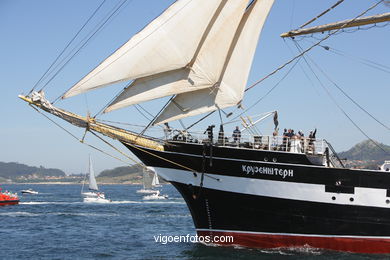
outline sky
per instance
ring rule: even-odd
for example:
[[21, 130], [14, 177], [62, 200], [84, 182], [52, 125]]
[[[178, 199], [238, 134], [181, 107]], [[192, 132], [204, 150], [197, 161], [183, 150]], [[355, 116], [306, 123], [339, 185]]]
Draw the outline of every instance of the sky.
[[[337, 151], [344, 151], [366, 138], [345, 116], [326, 93], [326, 87], [339, 105], [364, 132], [373, 139], [390, 145], [390, 132], [360, 110], [336, 89], [334, 84], [340, 87], [358, 103], [383, 123], [389, 127], [390, 68], [390, 25], [367, 30], [349, 31], [332, 36], [322, 44], [331, 47], [332, 52], [320, 47], [315, 48], [306, 56], [310, 69], [303, 59], [290, 71], [290, 65], [247, 92], [243, 104], [246, 109], [260, 99], [262, 100], [245, 115], [255, 115], [274, 110], [278, 111], [280, 128], [290, 128], [307, 133], [317, 127], [317, 137], [328, 140]], [[1, 92], [0, 161], [25, 163], [29, 165], [63, 169], [68, 174], [85, 172], [89, 154], [93, 157], [95, 172], [129, 164], [124, 163], [82, 144], [18, 98], [18, 94], [27, 94], [102, 1], [94, 0], [56, 0], [0, 0], [0, 86]], [[51, 102], [68, 89], [158, 15], [174, 1], [170, 0], [128, 0], [121, 11], [83, 48], [45, 88], [46, 95]], [[334, 4], [335, 0], [312, 1], [308, 0], [276, 0], [263, 30], [257, 49], [247, 85], [251, 85], [299, 53], [293, 40], [280, 38], [279, 34], [298, 27]], [[85, 116], [88, 111], [94, 115], [123, 88], [124, 84], [118, 84], [56, 103], [60, 107]], [[375, 3], [373, 0], [359, 1], [346, 0], [332, 11], [311, 24], [316, 25], [353, 18]], [[124, 122], [145, 126], [149, 121], [132, 107], [99, 116], [100, 119]], [[121, 0], [111, 0], [104, 3], [99, 11], [76, 40], [80, 41]], [[121, 157], [128, 163], [133, 163], [87, 133], [86, 141], [110, 154]], [[298, 37], [294, 40], [305, 50], [325, 35]], [[165, 102], [160, 99], [141, 105], [151, 113], [156, 114]], [[58, 123], [80, 139], [85, 134], [82, 130], [55, 119]], [[204, 131], [208, 124], [219, 124], [219, 118], [216, 112], [209, 120], [198, 125], [196, 129]], [[265, 135], [272, 133], [272, 119], [258, 125], [258, 129]], [[381, 4], [366, 15], [390, 12], [390, 5]], [[379, 63], [387, 72], [363, 64], [361, 60]], [[163, 136], [161, 129], [155, 128], [157, 132], [149, 133], [158, 136]], [[197, 119], [191, 118], [183, 121], [188, 126]], [[129, 154], [122, 145], [114, 141], [114, 145]], [[235, 123], [225, 127], [226, 133], [235, 127]], [[233, 108], [225, 111], [234, 111], [237, 116], [237, 110]], [[181, 127], [176, 123], [172, 123], [172, 127]], [[273, 91], [265, 95], [274, 86]], [[230, 119], [223, 118], [224, 122]]]

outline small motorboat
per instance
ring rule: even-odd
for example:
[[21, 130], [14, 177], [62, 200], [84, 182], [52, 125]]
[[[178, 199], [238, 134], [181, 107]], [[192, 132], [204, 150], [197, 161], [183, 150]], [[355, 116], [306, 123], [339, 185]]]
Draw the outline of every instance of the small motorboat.
[[23, 194], [38, 194], [38, 192], [33, 190], [30, 188], [31, 189], [23, 190], [20, 192]]
[[141, 190], [137, 190], [136, 193], [143, 194], [153, 194], [158, 193], [158, 190], [148, 189], [139, 189]]
[[8, 191], [2, 192], [0, 187], [0, 206], [10, 205], [14, 205], [19, 203], [19, 199], [16, 193], [12, 193]]
[[97, 193], [92, 192], [88, 192], [88, 193], [88, 195], [84, 195], [87, 194], [87, 193], [83, 193], [83, 194], [85, 197], [83, 198], [83, 202], [90, 203], [109, 203], [112, 201], [110, 200], [105, 198], [105, 197], [104, 193], [100, 192], [95, 192]]
[[160, 195], [160, 191], [157, 190], [157, 192], [153, 194], [149, 195], [143, 197], [143, 200], [157, 200], [168, 199], [168, 195]]

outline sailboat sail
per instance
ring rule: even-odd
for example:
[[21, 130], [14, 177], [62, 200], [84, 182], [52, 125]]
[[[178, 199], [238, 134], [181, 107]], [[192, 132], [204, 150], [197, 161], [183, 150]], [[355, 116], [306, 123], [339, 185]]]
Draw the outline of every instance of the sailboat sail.
[[185, 67], [192, 59], [196, 51], [204, 33], [213, 17], [218, 15], [217, 11], [222, 1], [216, 0], [184, 0], [173, 3], [169, 8], [121, 47], [99, 65], [64, 94], [63, 98], [74, 96], [96, 88], [105, 86], [113, 83], [152, 75]]
[[150, 171], [146, 169], [144, 169], [143, 172], [143, 188], [146, 189], [151, 189], [152, 187], [152, 181], [150, 175]]
[[153, 187], [159, 187], [160, 185], [160, 184], [157, 173], [155, 173], [153, 177], [152, 184]]
[[96, 181], [94, 172], [92, 164], [92, 160], [90, 156], [89, 161], [89, 189], [91, 190], [98, 191], [98, 187]]
[[235, 105], [242, 100], [246, 83], [259, 37], [263, 26], [274, 1], [272, 0], [258, 0], [253, 2], [251, 6], [246, 11], [242, 18], [229, 51], [229, 55], [226, 61], [224, 70], [220, 73], [221, 81], [220, 85], [203, 90], [186, 93], [177, 95], [159, 116], [154, 123], [158, 124], [216, 110]]
[[110, 105], [105, 111], [106, 112], [134, 104], [170, 95], [178, 94], [213, 87], [218, 81], [226, 59], [237, 28], [247, 5], [248, 0], [238, 0], [234, 1], [222, 1], [223, 5], [215, 19], [212, 23], [212, 27], [206, 33], [204, 41], [199, 45], [197, 53], [195, 52], [191, 62], [179, 69], [165, 72], [137, 79], [120, 94]]

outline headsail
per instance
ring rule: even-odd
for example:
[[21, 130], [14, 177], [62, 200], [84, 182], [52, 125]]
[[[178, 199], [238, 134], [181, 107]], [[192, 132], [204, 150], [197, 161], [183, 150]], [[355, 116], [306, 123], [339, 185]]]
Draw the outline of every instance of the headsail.
[[221, 1], [220, 8], [216, 11], [216, 15], [209, 25], [210, 28], [205, 32], [204, 39], [200, 44], [191, 61], [180, 69], [173, 70], [136, 79], [132, 84], [125, 89], [110, 105], [105, 112], [157, 98], [213, 87], [220, 79], [221, 72], [223, 69], [232, 41], [248, 2], [248, 0], [237, 0], [233, 1]]
[[143, 171], [143, 188], [146, 189], [151, 189], [152, 187], [152, 181], [150, 175], [151, 174], [153, 173], [149, 170], [150, 169], [144, 168]]
[[94, 172], [92, 164], [92, 160], [90, 156], [89, 158], [89, 189], [92, 190], [98, 191], [98, 187], [96, 181]]
[[161, 186], [159, 180], [157, 173], [154, 173], [153, 179], [152, 181], [152, 185], [153, 187], [157, 187]]
[[165, 109], [156, 120], [155, 123], [158, 124], [220, 109], [236, 105], [242, 100], [245, 87], [260, 33], [270, 10], [273, 4], [274, 0], [255, 0], [252, 4], [246, 11], [242, 18], [229, 51], [229, 55], [226, 60], [225, 67], [220, 76], [221, 78], [220, 84], [206, 89], [177, 95]]
[[180, 0], [173, 4], [158, 17], [116, 51], [64, 94], [63, 98], [70, 97], [100, 87], [113, 83], [147, 76], [184, 67], [190, 62], [198, 46], [203, 34], [221, 2], [220, 0]]

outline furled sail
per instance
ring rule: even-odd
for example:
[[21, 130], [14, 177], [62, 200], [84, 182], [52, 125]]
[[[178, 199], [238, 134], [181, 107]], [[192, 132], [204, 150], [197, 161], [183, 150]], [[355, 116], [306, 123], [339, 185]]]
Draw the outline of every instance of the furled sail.
[[89, 188], [90, 190], [94, 190], [98, 191], [98, 187], [96, 181], [94, 172], [92, 164], [92, 160], [90, 156], [89, 161]]
[[337, 22], [318, 26], [313, 27], [294, 30], [284, 33], [279, 36], [284, 37], [291, 37], [316, 33], [322, 33], [328, 31], [348, 28], [380, 23], [385, 22], [390, 22], [390, 13], [385, 13], [366, 17], [361, 17]]
[[99, 87], [118, 82], [147, 76], [184, 67], [190, 62], [194, 55], [205, 31], [221, 4], [227, 0], [181, 0], [175, 2], [158, 17], [149, 24], [99, 65], [64, 94], [63, 98], [74, 96]]
[[242, 18], [229, 51], [229, 54], [226, 60], [225, 66], [220, 76], [221, 77], [220, 84], [206, 89], [186, 93], [177, 95], [157, 118], [154, 124], [159, 124], [203, 113], [236, 105], [242, 100], [246, 84], [260, 33], [270, 10], [273, 4], [274, 0], [256, 0], [248, 8]]
[[226, 2], [222, 1], [223, 5], [216, 14], [215, 19], [210, 22], [209, 30], [205, 32], [204, 41], [201, 42], [190, 63], [182, 68], [140, 78], [137, 79], [120, 94], [108, 107], [105, 112], [153, 99], [212, 87], [220, 80], [220, 76], [230, 48], [241, 19], [247, 6], [248, 0], [235, 0]]

